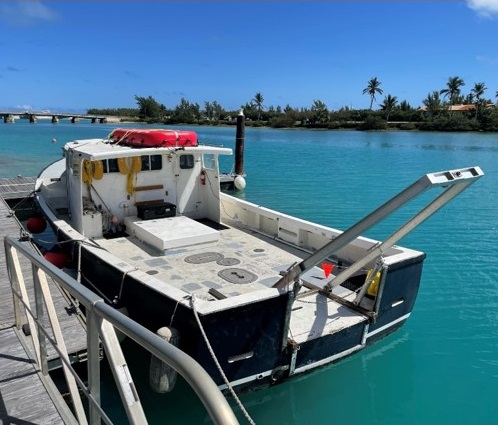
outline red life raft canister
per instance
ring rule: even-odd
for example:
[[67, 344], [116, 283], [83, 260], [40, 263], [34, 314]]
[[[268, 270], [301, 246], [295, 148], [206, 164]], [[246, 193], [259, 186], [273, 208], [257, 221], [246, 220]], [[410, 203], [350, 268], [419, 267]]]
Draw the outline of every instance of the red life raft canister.
[[128, 146], [137, 147], [182, 147], [197, 146], [197, 134], [193, 131], [181, 130], [159, 129], [148, 130], [142, 129], [128, 129], [118, 128], [113, 131], [109, 137], [111, 139], [116, 143]]

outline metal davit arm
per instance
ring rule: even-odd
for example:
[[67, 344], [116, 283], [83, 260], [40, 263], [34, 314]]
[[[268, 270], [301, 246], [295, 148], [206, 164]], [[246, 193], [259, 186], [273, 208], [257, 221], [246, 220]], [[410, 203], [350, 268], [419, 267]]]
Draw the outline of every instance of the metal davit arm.
[[387, 249], [437, 211], [443, 206], [473, 183], [484, 174], [479, 167], [472, 167], [426, 174], [414, 183], [395, 196], [364, 218], [359, 221], [323, 247], [299, 263], [290, 267], [284, 275], [273, 287], [282, 288], [292, 283], [304, 273], [323, 261], [369, 229], [417, 197], [428, 189], [441, 186], [445, 187], [445, 191], [401, 227], [396, 232], [383, 242], [374, 246], [366, 255], [338, 276], [329, 284], [329, 288], [337, 286], [370, 261], [380, 255]]

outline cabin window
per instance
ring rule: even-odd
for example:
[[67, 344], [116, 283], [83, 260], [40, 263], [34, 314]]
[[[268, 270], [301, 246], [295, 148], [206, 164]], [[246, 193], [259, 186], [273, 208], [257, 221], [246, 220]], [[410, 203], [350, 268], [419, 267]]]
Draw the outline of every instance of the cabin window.
[[141, 157], [142, 163], [142, 171], [153, 170], [161, 170], [162, 168], [162, 155], [155, 155], [147, 156], [149, 155], [145, 155]]
[[116, 158], [112, 158], [107, 161], [108, 163], [108, 168], [109, 172], [113, 173], [115, 172], [119, 172], [118, 159]]
[[150, 163], [149, 156], [141, 156], [142, 165], [141, 170], [144, 171], [150, 170]]
[[119, 172], [117, 158], [110, 158], [112, 159], [104, 160], [102, 161], [103, 165], [103, 172], [106, 173], [114, 173]]
[[194, 168], [194, 156], [190, 154], [186, 155], [181, 155], [179, 159], [181, 169], [190, 169]]
[[204, 154], [203, 157], [203, 167], [206, 169], [214, 169], [215, 167], [215, 158], [213, 154]]
[[162, 155], [151, 155], [150, 158], [151, 166], [151, 170], [158, 170], [162, 169]]

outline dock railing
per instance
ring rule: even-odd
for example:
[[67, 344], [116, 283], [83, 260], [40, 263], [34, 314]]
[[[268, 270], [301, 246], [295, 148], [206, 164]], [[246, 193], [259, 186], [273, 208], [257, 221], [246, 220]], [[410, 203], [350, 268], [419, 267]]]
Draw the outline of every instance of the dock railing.
[[[31, 334], [35, 358], [40, 372], [49, 379], [47, 356], [47, 341], [52, 345], [60, 357], [65, 377], [71, 396], [76, 423], [96, 425], [101, 423], [114, 424], [101, 407], [100, 382], [101, 342], [107, 357], [130, 424], [146, 424], [147, 420], [116, 334], [116, 329], [130, 338], [179, 373], [195, 391], [214, 423], [224, 425], [238, 424], [236, 417], [228, 402], [209, 375], [193, 358], [107, 304], [98, 296], [15, 238], [7, 236], [4, 240], [8, 274], [13, 295], [16, 328], [20, 330], [27, 318]], [[85, 309], [87, 332], [87, 385], [76, 373], [71, 364], [48, 285], [47, 276], [73, 297]], [[19, 258], [19, 254], [27, 258], [32, 266], [32, 275], [34, 286], [34, 312], [31, 307]], [[80, 393], [87, 397], [88, 403], [88, 415], [83, 406]], [[48, 330], [44, 316], [46, 312], [52, 332]]]

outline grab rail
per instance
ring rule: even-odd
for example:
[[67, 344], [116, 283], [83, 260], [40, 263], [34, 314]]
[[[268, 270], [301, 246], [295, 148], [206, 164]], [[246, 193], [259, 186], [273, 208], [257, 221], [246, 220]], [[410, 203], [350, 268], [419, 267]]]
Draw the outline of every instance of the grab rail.
[[[24, 307], [33, 340], [36, 360], [42, 373], [48, 375], [46, 340], [51, 343], [60, 356], [73, 403], [74, 410], [79, 424], [89, 424], [112, 423], [101, 407], [100, 402], [100, 341], [102, 341], [124, 406], [130, 423], [135, 424], [147, 424], [146, 418], [116, 335], [115, 328], [132, 339], [151, 353], [180, 373], [197, 394], [215, 424], [230, 425], [239, 424], [234, 413], [224, 396], [206, 371], [191, 357], [107, 304], [104, 300], [34, 252], [15, 238], [7, 236], [4, 241], [8, 273], [13, 295], [16, 326], [19, 330], [23, 326], [20, 305]], [[72, 367], [64, 342], [47, 282], [47, 275], [86, 308], [88, 385], [84, 384]], [[18, 256], [19, 252], [31, 262], [33, 274], [35, 301], [35, 313], [31, 309]], [[52, 329], [55, 341], [43, 326], [42, 322], [44, 311], [43, 305], [45, 305]], [[79, 394], [78, 389], [87, 397], [89, 403], [87, 419]]]

